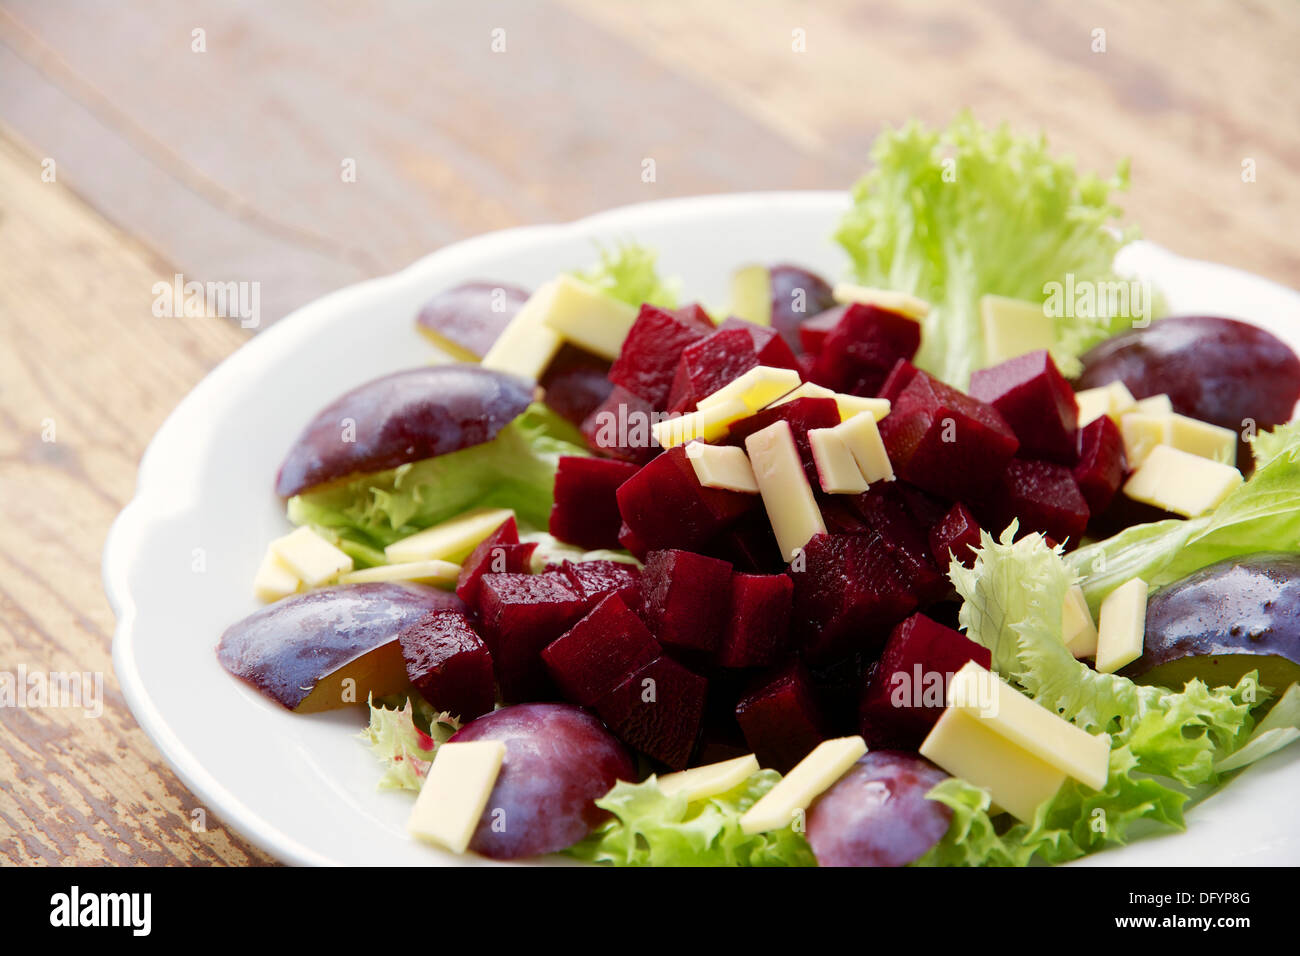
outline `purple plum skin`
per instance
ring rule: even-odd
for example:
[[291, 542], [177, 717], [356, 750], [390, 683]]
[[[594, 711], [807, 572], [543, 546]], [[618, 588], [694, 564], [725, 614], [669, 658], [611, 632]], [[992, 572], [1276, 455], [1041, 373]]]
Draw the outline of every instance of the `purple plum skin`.
[[[440, 610], [467, 610], [455, 595], [419, 584], [367, 583], [328, 587], [285, 598], [250, 615], [227, 628], [216, 649], [219, 662], [229, 672], [288, 709], [299, 709], [322, 679], [383, 644], [396, 641], [400, 630]], [[400, 651], [394, 655], [394, 662], [401, 662]]]
[[907, 865], [922, 857], [945, 835], [951, 819], [951, 810], [940, 802], [924, 799], [929, 790], [948, 776], [923, 758], [903, 751], [880, 750], [869, 752], [815, 802], [808, 816], [806, 836], [821, 867], [895, 867]]
[[476, 360], [482, 358], [530, 296], [526, 290], [504, 283], [488, 281], [470, 281], [443, 291], [427, 302], [417, 317], [417, 326], [442, 347], [446, 341]]
[[[488, 442], [508, 423], [522, 413], [532, 400], [533, 384], [519, 378], [468, 364], [450, 364], [409, 369], [383, 376], [347, 392], [316, 415], [289, 450], [276, 480], [276, 492], [282, 497], [292, 496], [320, 484], [361, 473], [376, 472]], [[355, 441], [344, 440], [345, 421], [355, 422]]]
[[[787, 264], [778, 264], [769, 268], [772, 306], [771, 324], [797, 354], [803, 352], [798, 328], [804, 320], [835, 306], [831, 286], [818, 275], [801, 267]], [[801, 289], [804, 293], [803, 311], [794, 311], [794, 293]]]
[[567, 704], [531, 703], [505, 707], [465, 725], [451, 738], [452, 742], [499, 740], [506, 744], [506, 757], [469, 848], [492, 859], [518, 859], [560, 851], [578, 842], [609, 815], [593, 802], [607, 793], [618, 780], [635, 781], [635, 765], [629, 751], [589, 712]]

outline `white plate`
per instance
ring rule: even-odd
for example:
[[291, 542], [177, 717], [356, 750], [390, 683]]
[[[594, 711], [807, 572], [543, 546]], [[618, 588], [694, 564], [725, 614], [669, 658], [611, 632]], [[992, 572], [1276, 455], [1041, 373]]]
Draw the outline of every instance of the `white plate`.
[[[403, 831], [411, 796], [374, 790], [379, 767], [354, 736], [364, 721], [358, 711], [308, 716], [290, 714], [221, 670], [213, 647], [226, 626], [256, 609], [250, 583], [266, 542], [288, 528], [272, 482], [284, 453], [310, 416], [340, 393], [381, 374], [426, 362], [432, 350], [412, 325], [417, 310], [431, 294], [467, 278], [492, 278], [533, 288], [556, 273], [592, 261], [595, 244], [633, 238], [658, 250], [663, 274], [681, 277], [690, 298], [723, 302], [731, 269], [750, 261], [802, 263], [832, 278], [845, 274], [848, 260], [829, 237], [848, 200], [843, 193], [768, 193], [677, 200], [622, 208], [568, 225], [525, 228], [491, 234], [445, 248], [395, 275], [349, 287], [302, 308], [256, 337], [207, 376], [167, 419], [142, 458], [136, 495], [114, 524], [104, 550], [104, 583], [118, 621], [113, 650], [115, 670], [134, 715], [185, 783], [214, 815], [280, 860], [301, 864], [470, 864], [475, 857], [455, 858], [412, 842]], [[1300, 760], [1294, 750], [1267, 760], [1193, 812], [1188, 834], [1149, 840], [1093, 858], [1099, 864], [1300, 863], [1300, 819], [1293, 810], [1300, 788]], [[1199, 311], [1253, 320], [1300, 347], [1300, 294], [1226, 267], [1181, 259], [1149, 243], [1127, 248], [1121, 264], [1159, 285], [1175, 312]]]

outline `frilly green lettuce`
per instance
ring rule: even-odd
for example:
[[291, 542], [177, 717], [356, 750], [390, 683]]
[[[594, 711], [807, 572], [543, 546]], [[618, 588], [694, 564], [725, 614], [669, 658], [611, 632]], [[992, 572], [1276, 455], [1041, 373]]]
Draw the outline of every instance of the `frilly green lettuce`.
[[419, 791], [439, 746], [450, 738], [460, 726], [456, 719], [445, 713], [437, 713], [421, 699], [406, 698], [400, 701], [368, 700], [370, 716], [369, 725], [359, 736], [385, 768], [377, 786], [382, 790], [393, 789]]
[[574, 270], [574, 275], [604, 291], [608, 295], [636, 307], [648, 303], [666, 308], [675, 308], [677, 304], [677, 290], [675, 281], [661, 279], [656, 270], [656, 252], [634, 243], [620, 243], [611, 248], [599, 248], [599, 262], [587, 270]]

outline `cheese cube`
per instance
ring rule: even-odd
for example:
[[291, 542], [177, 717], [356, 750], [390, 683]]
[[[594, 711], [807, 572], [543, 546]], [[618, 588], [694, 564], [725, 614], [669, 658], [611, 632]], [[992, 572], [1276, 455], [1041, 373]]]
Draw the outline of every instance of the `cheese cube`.
[[480, 362], [483, 367], [533, 380], [539, 380], [563, 344], [562, 336], [545, 322], [556, 290], [556, 283], [552, 281], [538, 288], [506, 326]]
[[861, 413], [841, 423], [833, 429], [842, 439], [853, 455], [864, 478], [869, 484], [883, 480], [894, 481], [894, 473], [874, 417], [867, 413]]
[[309, 527], [303, 526], [288, 535], [272, 542], [271, 547], [278, 559], [309, 587], [317, 587], [332, 580], [353, 567], [353, 559], [314, 531]]
[[664, 794], [670, 796], [680, 795], [689, 803], [730, 791], [741, 784], [761, 768], [755, 755], [749, 755], [665, 775], [657, 778], [657, 785]]
[[983, 295], [980, 300], [980, 314], [985, 347], [985, 365], [992, 365], [1034, 351], [1052, 348], [1055, 343], [1055, 324], [1052, 318], [1046, 315], [1043, 304], [993, 295]]
[[919, 748], [921, 754], [949, 773], [989, 792], [992, 802], [1024, 822], [1031, 822], [1039, 805], [1053, 797], [1067, 778], [1065, 772], [1031, 754], [995, 732], [984, 722], [960, 709], [950, 707], [945, 709]]
[[741, 399], [732, 399], [683, 415], [670, 417], [651, 425], [651, 432], [657, 442], [666, 449], [694, 440], [709, 442], [724, 437], [728, 432], [731, 424], [750, 415], [750, 410]]
[[277, 555], [273, 547], [268, 546], [254, 579], [254, 594], [260, 600], [267, 603], [274, 602], [297, 592], [302, 585], [302, 581]]
[[1094, 789], [1103, 789], [1107, 780], [1111, 742], [1108, 734], [1092, 735], [1045, 708], [1007, 684], [995, 674], [973, 662], [968, 662], [950, 679], [947, 694], [949, 707], [963, 711], [1014, 745]]
[[1063, 605], [1062, 626], [1063, 642], [1073, 656], [1080, 659], [1095, 656], [1097, 651], [1097, 629], [1081, 587], [1074, 585], [1066, 593]]
[[1122, 416], [1133, 409], [1136, 403], [1131, 393], [1121, 380], [1106, 385], [1076, 392], [1075, 397], [1078, 408], [1078, 427], [1082, 428], [1103, 414], [1111, 416], [1118, 424]]
[[407, 581], [431, 584], [447, 588], [456, 586], [461, 566], [454, 563], [442, 560], [427, 560], [377, 566], [353, 571], [339, 577], [339, 584], [351, 584], [390, 581]]
[[1237, 468], [1164, 445], [1152, 449], [1146, 459], [1124, 486], [1124, 493], [1131, 498], [1188, 517], [1196, 517], [1216, 507], [1244, 481]]
[[728, 313], [762, 326], [770, 326], [772, 311], [772, 292], [770, 270], [766, 267], [759, 264], [740, 268], [733, 273], [731, 280], [731, 301]]
[[813, 383], [807, 382], [769, 404], [775, 406], [800, 398], [835, 398], [842, 421], [864, 412], [869, 412], [877, 422], [890, 413], [891, 405], [889, 399], [857, 396], [834, 392], [830, 389]]
[[1170, 416], [1166, 414], [1133, 411], [1122, 415], [1119, 424], [1125, 447], [1125, 455], [1130, 469], [1139, 468], [1154, 448], [1160, 445], [1170, 445], [1172, 440], [1172, 424]]
[[820, 486], [824, 492], [832, 494], [857, 494], [867, 490], [868, 485], [851, 450], [838, 430], [842, 425], [835, 428], [809, 430], [808, 436], [813, 457], [817, 468]]
[[759, 489], [751, 464], [743, 449], [733, 446], [722, 446], [693, 441], [686, 446], [686, 455], [694, 470], [697, 479], [702, 486], [739, 492], [757, 494]]
[[1172, 402], [1168, 395], [1162, 393], [1135, 401], [1132, 411], [1147, 414], [1173, 414]]
[[474, 548], [514, 514], [511, 509], [495, 508], [477, 508], [388, 545], [385, 549], [385, 554], [390, 563], [396, 563], [439, 560], [460, 563], [472, 552]]
[[618, 357], [628, 333], [637, 317], [638, 309], [607, 294], [600, 289], [571, 275], [564, 274], [554, 279], [554, 290], [543, 320], [545, 325], [564, 339], [592, 353], [612, 361]]
[[1134, 578], [1114, 590], [1103, 600], [1099, 610], [1098, 636], [1095, 666], [1099, 673], [1114, 673], [1141, 656], [1144, 648], [1145, 624], [1148, 586], [1142, 578]]
[[742, 400], [751, 413], [760, 409], [800, 386], [800, 373], [791, 369], [759, 366], [749, 370], [723, 387], [698, 401], [697, 408], [702, 409], [724, 404], [734, 399]]
[[746, 447], [762, 499], [784, 560], [790, 562], [814, 535], [827, 532], [825, 524], [808, 481], [788, 422], [779, 421], [746, 437]]
[[837, 283], [832, 290], [832, 296], [841, 306], [855, 303], [873, 306], [917, 320], [924, 318], [930, 311], [931, 307], [929, 303], [906, 292], [867, 287], [849, 283]]
[[505, 742], [494, 740], [442, 744], [438, 749], [408, 820], [408, 832], [418, 838], [441, 846], [458, 854], [465, 852], [485, 810], [506, 754]]
[[1230, 466], [1235, 466], [1237, 453], [1237, 433], [1229, 429], [1175, 413], [1170, 416], [1171, 436], [1170, 444], [1177, 449]]
[[766, 832], [789, 826], [803, 815], [816, 798], [833, 785], [867, 750], [865, 742], [859, 735], [823, 741], [742, 816], [740, 822], [742, 831], [747, 834]]

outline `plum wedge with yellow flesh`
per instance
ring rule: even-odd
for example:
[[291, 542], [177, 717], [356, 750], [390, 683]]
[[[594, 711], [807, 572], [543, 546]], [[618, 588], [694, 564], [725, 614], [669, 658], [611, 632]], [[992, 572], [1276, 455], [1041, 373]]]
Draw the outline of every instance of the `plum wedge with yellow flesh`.
[[474, 366], [456, 364], [409, 369], [383, 376], [347, 392], [316, 415], [293, 444], [281, 466], [276, 483], [276, 493], [285, 498], [320, 484], [353, 475], [385, 470], [491, 441], [507, 424], [522, 413], [533, 399], [533, 385], [523, 379]]
[[477, 360], [482, 358], [529, 297], [529, 293], [515, 286], [489, 281], [473, 281], [461, 284], [440, 293], [426, 303], [417, 317], [417, 328], [456, 359]]
[[456, 596], [421, 584], [369, 583], [325, 588], [281, 600], [246, 617], [226, 630], [217, 647], [218, 660], [227, 671], [287, 708], [301, 712], [314, 712], [365, 702], [369, 693], [381, 696], [402, 691], [408, 686], [406, 668], [398, 638], [403, 629], [443, 610], [466, 611], [465, 605]]

